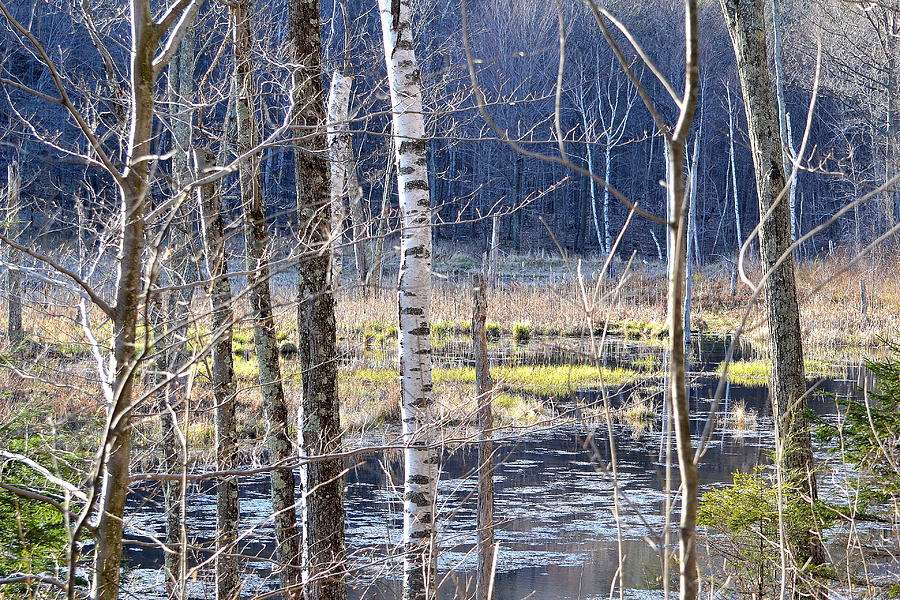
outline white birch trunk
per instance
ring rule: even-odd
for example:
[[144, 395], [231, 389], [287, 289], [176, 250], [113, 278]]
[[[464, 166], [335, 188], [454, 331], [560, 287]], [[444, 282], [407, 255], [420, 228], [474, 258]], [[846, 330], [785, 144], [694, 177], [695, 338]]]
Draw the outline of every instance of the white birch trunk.
[[432, 388], [430, 330], [431, 272], [431, 210], [427, 171], [425, 127], [423, 115], [421, 79], [415, 56], [410, 17], [410, 0], [379, 0], [388, 77], [391, 95], [398, 176], [398, 191], [402, 215], [401, 238], [401, 260], [398, 289], [399, 311], [399, 347], [401, 382], [401, 410], [405, 443], [404, 522], [404, 600], [429, 600], [436, 597], [436, 552], [434, 519], [438, 455], [431, 442], [434, 413]]
[[487, 285], [492, 286], [496, 286], [498, 282], [499, 272], [498, 259], [499, 261], [500, 225], [499, 216], [492, 216], [491, 242], [488, 257], [488, 272]]
[[[7, 292], [8, 326], [7, 337], [10, 348], [16, 348], [24, 339], [24, 332], [22, 323], [21, 282], [21, 273], [15, 269], [7, 268]], [[19, 229], [20, 195], [21, 182], [18, 162], [12, 162], [8, 166], [6, 218], [5, 231], [8, 238], [14, 240], [18, 239]], [[16, 265], [18, 252], [10, 248], [7, 252], [7, 260], [10, 266]]]
[[735, 220], [736, 236], [736, 245], [739, 252], [743, 243], [737, 182], [736, 171], [736, 162], [734, 142], [734, 120], [730, 88], [727, 91], [727, 97], [729, 117], [729, 163], [732, 186], [733, 203]]
[[[612, 245], [610, 229], [610, 205], [609, 207], [610, 196], [608, 187], [604, 187], [603, 208], [604, 234], [604, 239], [603, 244], [605, 253], [609, 255]], [[607, 139], [607, 145], [605, 149], [605, 181], [609, 184], [611, 176], [611, 159], [612, 145], [611, 140]]]
[[694, 255], [695, 247], [689, 242], [696, 233], [696, 211], [697, 189], [697, 180], [699, 161], [700, 133], [698, 132], [693, 151], [690, 179], [687, 231], [686, 265], [684, 303], [684, 342], [686, 346], [690, 343], [690, 326], [692, 294], [692, 282]]
[[[368, 270], [366, 252], [364, 218], [361, 202], [362, 190], [358, 182], [352, 144], [352, 136], [349, 130], [349, 102], [353, 79], [336, 71], [333, 75], [328, 98], [328, 110], [327, 141], [329, 150], [331, 182], [330, 187], [337, 240], [346, 220], [343, 210], [344, 197], [348, 199], [350, 213], [352, 242], [357, 276], [359, 284], [364, 287]], [[338, 221], [339, 216], [344, 222]]]

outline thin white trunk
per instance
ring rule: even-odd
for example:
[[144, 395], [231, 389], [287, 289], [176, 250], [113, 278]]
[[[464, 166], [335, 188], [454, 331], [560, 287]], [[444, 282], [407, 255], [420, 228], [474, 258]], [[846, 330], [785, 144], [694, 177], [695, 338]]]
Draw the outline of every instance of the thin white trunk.
[[[330, 190], [333, 209], [332, 213], [335, 217], [335, 234], [337, 240], [347, 220], [343, 210], [344, 197], [348, 198], [351, 220], [351, 232], [357, 277], [359, 284], [364, 286], [368, 272], [366, 252], [364, 218], [361, 202], [362, 190], [358, 182], [352, 144], [352, 135], [349, 130], [349, 102], [353, 79], [336, 71], [332, 78], [328, 101], [327, 141], [329, 150], [330, 166]], [[338, 222], [338, 217], [344, 218], [344, 222]]]
[[499, 274], [498, 258], [499, 260], [500, 217], [496, 215], [492, 217], [491, 242], [488, 257], [488, 280], [487, 284], [490, 286], [497, 286]]
[[[7, 267], [7, 276], [8, 340], [10, 348], [14, 348], [24, 340], [24, 334], [22, 322], [21, 285], [21, 274], [17, 269]], [[7, 168], [7, 193], [5, 223], [6, 236], [12, 240], [17, 240], [19, 233], [20, 192], [21, 182], [18, 162], [11, 162]], [[18, 252], [10, 247], [7, 252], [7, 261], [10, 266], [16, 266]]]
[[[604, 251], [607, 255], [611, 251], [612, 243], [610, 229], [610, 199], [609, 188], [604, 185], [603, 209], [604, 231], [604, 242], [603, 240]], [[604, 154], [605, 163], [605, 181], [609, 184], [611, 176], [611, 159], [612, 145], [608, 139]]]
[[697, 185], [699, 161], [700, 136], [699, 131], [694, 145], [690, 175], [690, 180], [687, 231], [686, 266], [684, 302], [684, 342], [687, 346], [690, 342], [690, 322], [691, 314], [693, 265], [695, 258], [695, 246], [690, 243], [692, 236], [696, 236], [696, 213]]
[[[783, 170], [786, 175], [792, 171], [791, 157], [795, 156], [795, 150], [792, 140], [790, 124], [790, 116], [785, 102], [784, 91], [782, 51], [783, 45], [781, 19], [780, 0], [769, 0], [770, 10], [772, 17], [773, 43], [773, 60], [775, 68], [776, 94], [778, 113], [779, 131], [783, 147]], [[788, 194], [790, 215], [790, 224], [792, 240], [796, 239], [796, 185], [791, 181]]]
[[735, 132], [734, 125], [734, 119], [730, 87], [727, 91], [727, 96], [729, 119], [729, 163], [732, 186], [732, 190], [736, 235], [736, 244], [738, 251], [743, 244], [738, 189], [737, 187], [736, 166], [736, 162], [734, 142], [734, 136]]
[[415, 57], [410, 17], [410, 0], [379, 0], [385, 54], [391, 95], [398, 176], [398, 192], [402, 214], [399, 286], [399, 348], [401, 379], [401, 411], [405, 444], [404, 521], [404, 600], [429, 600], [436, 597], [436, 552], [434, 520], [438, 455], [431, 443], [434, 412], [432, 387], [430, 330], [431, 274], [431, 211], [426, 158], [426, 137], [422, 102], [421, 77]]

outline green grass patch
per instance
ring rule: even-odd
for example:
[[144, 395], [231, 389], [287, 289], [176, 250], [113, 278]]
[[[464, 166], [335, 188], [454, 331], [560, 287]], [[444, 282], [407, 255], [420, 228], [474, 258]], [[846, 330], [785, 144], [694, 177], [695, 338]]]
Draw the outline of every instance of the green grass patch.
[[530, 340], [532, 336], [532, 326], [528, 323], [520, 322], [514, 324], [512, 332], [513, 341], [518, 344], [527, 344]]
[[[728, 373], [728, 380], [734, 383], [751, 386], [762, 386], [767, 385], [772, 371], [772, 364], [769, 360], [732, 361]], [[834, 376], [840, 373], [839, 367], [821, 360], [809, 359], [804, 361], [806, 376]], [[724, 362], [717, 367], [717, 372], [720, 376], [724, 369]]]
[[[636, 379], [640, 376], [635, 370], [617, 368], [599, 368], [587, 365], [574, 366], [511, 366], [492, 368], [491, 373], [493, 380], [506, 391], [520, 391], [543, 395], [553, 395], [566, 393], [573, 390], [584, 389], [606, 385], [620, 385]], [[438, 369], [434, 371], [434, 384], [441, 384], [449, 382], [474, 383], [476, 374], [471, 366], [448, 369]]]

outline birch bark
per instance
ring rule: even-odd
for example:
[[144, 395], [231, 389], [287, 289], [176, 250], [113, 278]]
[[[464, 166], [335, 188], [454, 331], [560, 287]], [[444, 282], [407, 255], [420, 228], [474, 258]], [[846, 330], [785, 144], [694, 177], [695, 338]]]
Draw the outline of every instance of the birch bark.
[[[360, 285], [365, 288], [368, 269], [366, 251], [364, 218], [361, 201], [362, 197], [362, 190], [358, 182], [352, 143], [352, 135], [349, 130], [349, 104], [353, 78], [345, 76], [336, 71], [332, 77], [328, 101], [328, 144], [330, 160], [332, 207], [342, 206], [344, 198], [348, 200], [351, 223], [351, 233], [357, 277]], [[341, 230], [344, 224], [338, 223], [336, 229]], [[335, 207], [334, 214], [340, 214]]]
[[401, 233], [401, 261], [398, 286], [399, 321], [399, 349], [401, 380], [401, 413], [405, 445], [404, 520], [404, 600], [430, 600], [437, 596], [435, 509], [438, 455], [432, 443], [434, 420], [434, 400], [432, 390], [432, 359], [430, 338], [431, 268], [431, 210], [427, 171], [426, 144], [420, 72], [417, 65], [412, 34], [410, 0], [379, 0], [386, 63], [391, 97], [398, 177], [398, 192], [402, 214]]

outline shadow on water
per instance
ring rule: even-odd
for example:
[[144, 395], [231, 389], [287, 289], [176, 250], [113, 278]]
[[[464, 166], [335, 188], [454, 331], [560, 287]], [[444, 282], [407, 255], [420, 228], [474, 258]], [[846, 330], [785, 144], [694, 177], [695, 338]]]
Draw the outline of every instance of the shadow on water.
[[[609, 446], [604, 418], [590, 420], [568, 419], [553, 427], [506, 435], [499, 447], [495, 472], [497, 532], [500, 549], [495, 590], [498, 600], [608, 598], [618, 565]], [[666, 466], [661, 450], [664, 414], [660, 380], [620, 389], [609, 396], [612, 407], [622, 406], [637, 394], [653, 403], [655, 416], [640, 426], [617, 420], [613, 426], [618, 451], [625, 561], [624, 582], [630, 596], [658, 596], [662, 586], [659, 554], [647, 540], [657, 541], [664, 528], [663, 513]], [[352, 558], [351, 598], [399, 598], [399, 561], [396, 554], [402, 531], [400, 496], [403, 457], [396, 451], [378, 451], [348, 465], [346, 538]], [[439, 498], [442, 597], [462, 598], [474, 591], [476, 496], [477, 449], [471, 444], [444, 450]], [[771, 413], [766, 386], [731, 385], [719, 406], [718, 424], [699, 469], [703, 488], [731, 481], [733, 471], [749, 471], [767, 460], [773, 446]], [[241, 530], [245, 536], [241, 552], [249, 558], [244, 562], [245, 595], [275, 587], [267, 560], [273, 552], [267, 478], [261, 475], [241, 481]], [[706, 423], [718, 379], [708, 375], [724, 357], [725, 347], [721, 341], [695, 347], [694, 367], [699, 374], [692, 378], [691, 395], [694, 434], [699, 435]], [[148, 586], [160, 590], [162, 553], [150, 544], [128, 546], [126, 587], [146, 598]], [[139, 488], [131, 497], [131, 536], [145, 541], [164, 532], [160, 494], [152, 487]], [[188, 512], [189, 531], [198, 544], [210, 544], [214, 536], [215, 498], [212, 483], [191, 487]], [[834, 394], [856, 396], [866, 369], [849, 368], [846, 377], [823, 380], [818, 388]], [[589, 391], [556, 400], [555, 410], [569, 414], [598, 405], [599, 392]], [[757, 413], [755, 428], [735, 430], [727, 417], [736, 402]], [[812, 410], [826, 417], [835, 413], [834, 403], [827, 395], [813, 394], [810, 401]], [[213, 584], [202, 577], [191, 585], [191, 597], [213, 597]], [[360, 443], [382, 445], [385, 438], [369, 437]], [[622, 360], [633, 360], [634, 352], [621, 351]], [[672, 470], [673, 486], [677, 486], [677, 469]]]

